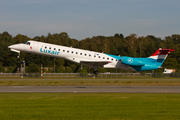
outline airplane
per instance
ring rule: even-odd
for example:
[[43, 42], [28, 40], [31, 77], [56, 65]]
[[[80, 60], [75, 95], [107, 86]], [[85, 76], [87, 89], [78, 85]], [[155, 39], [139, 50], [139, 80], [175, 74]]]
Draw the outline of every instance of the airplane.
[[24, 52], [37, 54], [51, 57], [62, 58], [83, 65], [90, 66], [94, 68], [94, 74], [98, 74], [98, 68], [113, 68], [126, 70], [131, 71], [145, 71], [154, 70], [160, 68], [170, 52], [175, 51], [174, 49], [166, 49], [160, 48], [153, 54], [150, 57], [146, 58], [137, 58], [125, 56], [120, 56], [103, 53], [92, 51], [80, 49], [69, 47], [58, 45], [41, 42], [30, 40], [23, 43], [16, 44], [8, 46], [8, 49], [9, 47], [11, 51], [17, 52], [19, 56], [21, 51]]

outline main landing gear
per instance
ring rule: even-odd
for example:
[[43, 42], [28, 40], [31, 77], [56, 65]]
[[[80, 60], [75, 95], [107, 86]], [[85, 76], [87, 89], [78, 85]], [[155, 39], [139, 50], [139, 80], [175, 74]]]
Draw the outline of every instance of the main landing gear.
[[97, 77], [98, 73], [97, 67], [94, 67], [94, 73]]
[[98, 70], [94, 70], [94, 74], [97, 75], [98, 74]]

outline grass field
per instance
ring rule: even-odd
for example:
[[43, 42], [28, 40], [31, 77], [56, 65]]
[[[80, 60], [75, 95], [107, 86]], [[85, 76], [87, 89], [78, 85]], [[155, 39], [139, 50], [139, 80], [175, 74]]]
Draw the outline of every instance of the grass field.
[[82, 94], [78, 93], [4, 93], [0, 95], [0, 120], [51, 120], [49, 119], [56, 120], [64, 120], [62, 119], [68, 120], [108, 120], [180, 120], [180, 94], [136, 94], [114, 93], [93, 93], [89, 94], [83, 93]]
[[71, 79], [64, 78], [58, 79], [14, 79], [10, 78], [12, 79], [0, 79], [0, 86], [77, 86], [81, 85], [88, 86], [125, 86], [180, 86], [180, 79], [151, 79], [143, 78], [145, 79], [139, 78], [133, 79], [112, 79], [114, 78], [108, 79]]

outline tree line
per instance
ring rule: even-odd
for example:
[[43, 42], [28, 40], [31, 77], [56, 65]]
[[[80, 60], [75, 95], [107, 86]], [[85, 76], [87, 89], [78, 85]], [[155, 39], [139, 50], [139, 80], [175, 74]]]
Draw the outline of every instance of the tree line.
[[[123, 34], [116, 33], [114, 36], [95, 36], [91, 38], [81, 39], [83, 40], [78, 40], [70, 38], [66, 32], [56, 33], [52, 34], [50, 33], [46, 36], [37, 36], [33, 38], [27, 37], [29, 36], [19, 34], [15, 36], [11, 35], [6, 31], [0, 34], [0, 72], [17, 72], [17, 69], [20, 65], [21, 61], [25, 60], [26, 64], [26, 72], [40, 72], [40, 67], [41, 63], [44, 67], [49, 67], [54, 68], [54, 58], [33, 54], [21, 52], [20, 58], [17, 58], [17, 53], [11, 52], [8, 46], [13, 44], [22, 43], [28, 40], [32, 40], [60, 45], [77, 48], [94, 51], [99, 52], [103, 52], [109, 54], [125, 56], [138, 57], [148, 57], [158, 50], [158, 48], [163, 48], [174, 49], [176, 50], [169, 55], [162, 66], [162, 68], [175, 69], [178, 73], [180, 70], [180, 34], [174, 34], [170, 36], [166, 36], [164, 39], [156, 37], [152, 35], [137, 37], [136, 33], [125, 37]], [[55, 59], [55, 72], [63, 72], [61, 73], [70, 72], [75, 73], [80, 71], [80, 65], [63, 59]], [[113, 69], [104, 69], [100, 68], [98, 72], [128, 72], [123, 70], [117, 69], [119, 70]], [[87, 71], [91, 71], [94, 69], [84, 66], [83, 70]], [[164, 69], [159, 69], [154, 72], [162, 72]], [[54, 70], [51, 69], [45, 72], [53, 72]]]

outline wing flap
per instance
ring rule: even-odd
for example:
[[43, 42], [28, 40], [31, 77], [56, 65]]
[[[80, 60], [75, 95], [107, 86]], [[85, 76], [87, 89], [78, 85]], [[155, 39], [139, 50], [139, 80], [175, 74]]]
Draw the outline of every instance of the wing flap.
[[102, 67], [107, 64], [112, 62], [108, 61], [80, 61], [81, 64], [89, 66], [93, 66]]

